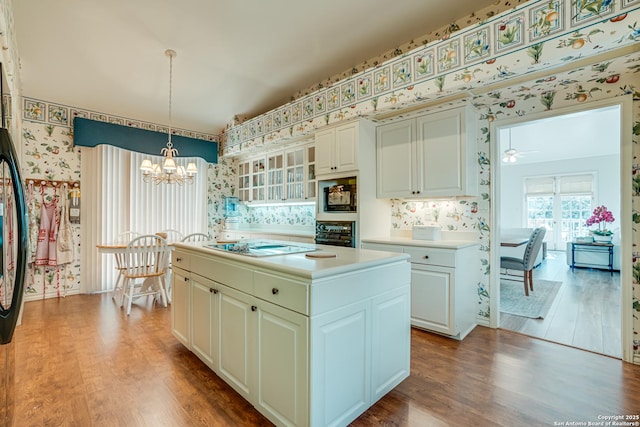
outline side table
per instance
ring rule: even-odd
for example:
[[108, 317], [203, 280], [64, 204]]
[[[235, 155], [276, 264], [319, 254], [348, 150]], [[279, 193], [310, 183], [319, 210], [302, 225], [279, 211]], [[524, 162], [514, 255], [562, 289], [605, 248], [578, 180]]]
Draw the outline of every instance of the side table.
[[[608, 253], [608, 268], [612, 276], [613, 274], [613, 251], [614, 245], [610, 243], [582, 242], [571, 242], [571, 269], [574, 270], [576, 266], [575, 253], [578, 252], [595, 252]], [[595, 264], [590, 264], [582, 263], [584, 267], [593, 267]]]

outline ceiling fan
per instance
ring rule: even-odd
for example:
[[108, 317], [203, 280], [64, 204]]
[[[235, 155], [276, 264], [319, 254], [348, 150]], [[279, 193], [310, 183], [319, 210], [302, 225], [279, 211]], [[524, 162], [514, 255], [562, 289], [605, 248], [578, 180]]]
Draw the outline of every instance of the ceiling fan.
[[519, 151], [511, 146], [511, 128], [509, 128], [509, 147], [503, 153], [502, 161], [505, 163], [515, 163], [518, 158], [524, 157], [524, 155], [528, 153], [533, 153], [537, 151]]

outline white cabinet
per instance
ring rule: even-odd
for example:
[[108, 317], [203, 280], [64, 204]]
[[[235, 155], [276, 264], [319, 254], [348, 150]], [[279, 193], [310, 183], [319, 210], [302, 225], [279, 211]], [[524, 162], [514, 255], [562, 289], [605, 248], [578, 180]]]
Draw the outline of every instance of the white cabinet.
[[264, 154], [260, 157], [240, 160], [238, 166], [238, 196], [240, 201], [247, 202], [268, 202], [281, 203], [287, 201], [295, 201], [315, 200], [315, 149], [313, 145], [305, 141], [303, 146], [299, 143], [286, 149]]
[[431, 114], [378, 126], [376, 133], [377, 159], [377, 198], [413, 198], [471, 196], [477, 194], [477, 179], [475, 125], [472, 112], [464, 107], [452, 110]]
[[206, 364], [215, 371], [218, 372], [219, 324], [219, 286], [213, 281], [194, 275], [190, 275], [191, 289], [191, 305], [190, 314], [191, 336], [191, 350]]
[[219, 375], [240, 394], [248, 400], [255, 384], [255, 360], [255, 347], [256, 323], [252, 312], [253, 300], [251, 296], [225, 286], [221, 284], [220, 307], [220, 330], [219, 334], [220, 344], [220, 352]]
[[450, 248], [393, 244], [387, 244], [363, 242], [361, 248], [394, 252], [401, 251], [410, 255], [411, 259], [411, 325], [439, 333], [461, 340], [476, 326], [477, 286], [480, 269], [477, 252], [477, 245], [470, 245], [460, 248]]
[[306, 426], [347, 425], [410, 374], [410, 298], [408, 262], [404, 259], [341, 273], [335, 276], [323, 275], [319, 284], [309, 275], [302, 276], [266, 268], [264, 263], [257, 266], [239, 255], [237, 260], [213, 255], [201, 248], [180, 246], [175, 249], [176, 258], [181, 260], [174, 276], [174, 320], [190, 319], [174, 322], [174, 334], [226, 382], [274, 424], [280, 426]]
[[238, 163], [238, 195], [239, 201], [247, 202], [251, 200], [251, 163], [249, 160], [245, 160]]
[[308, 318], [303, 315], [267, 302], [257, 299], [253, 315], [256, 322], [255, 345], [257, 350], [254, 354], [256, 391], [253, 401], [260, 412], [269, 414], [269, 418], [279, 425], [306, 425], [308, 418], [308, 335]]
[[316, 132], [315, 137], [316, 163], [316, 174], [319, 175], [350, 171], [354, 171], [358, 169], [358, 153], [359, 125], [358, 121], [347, 124], [333, 127]]
[[267, 195], [266, 200], [269, 201], [281, 202], [285, 199], [284, 188], [284, 153], [280, 152], [276, 153], [271, 153], [267, 155]]
[[189, 312], [190, 302], [190, 292], [189, 273], [174, 266], [172, 268], [172, 284], [171, 288], [172, 296], [172, 333], [182, 344], [191, 350], [190, 339], [190, 316]]

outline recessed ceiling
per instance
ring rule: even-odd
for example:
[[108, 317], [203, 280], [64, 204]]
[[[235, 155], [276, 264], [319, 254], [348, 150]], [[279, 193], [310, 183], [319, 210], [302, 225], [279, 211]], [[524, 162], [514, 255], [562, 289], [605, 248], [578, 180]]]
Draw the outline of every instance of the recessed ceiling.
[[284, 104], [296, 93], [410, 41], [493, 4], [496, 0], [405, 0], [398, 2], [383, 0], [268, 0], [135, 0], [68, 0], [58, 1], [20, 0], [12, 2], [21, 64], [22, 94], [26, 96], [99, 112], [157, 123], [168, 123], [168, 59], [163, 52], [168, 48], [175, 49], [173, 96], [173, 126], [201, 132], [217, 133], [237, 115], [252, 117]]

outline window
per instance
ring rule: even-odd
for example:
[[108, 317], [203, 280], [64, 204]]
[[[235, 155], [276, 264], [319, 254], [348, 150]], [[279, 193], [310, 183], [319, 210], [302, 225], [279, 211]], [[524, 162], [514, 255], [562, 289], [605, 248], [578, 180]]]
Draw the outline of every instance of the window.
[[594, 196], [593, 191], [595, 178], [593, 174], [579, 174], [573, 175], [527, 178], [525, 182], [526, 212], [526, 223], [529, 228], [544, 227], [548, 230], [545, 239], [551, 247], [549, 249], [562, 249], [567, 241], [572, 241], [575, 237], [587, 235], [589, 230], [584, 224], [591, 213]]
[[97, 252], [96, 245], [113, 242], [119, 233], [126, 231], [134, 231], [144, 234], [152, 234], [167, 229], [175, 229], [181, 231], [184, 235], [195, 232], [207, 232], [207, 162], [198, 158], [177, 158], [177, 163], [195, 161], [199, 171], [192, 185], [162, 184], [144, 183], [139, 168], [142, 159], [152, 157], [153, 162], [162, 160], [162, 156], [149, 156], [106, 145], [91, 148], [82, 146], [81, 181], [82, 192], [81, 215], [82, 219], [81, 228], [82, 241], [81, 248], [81, 291], [86, 293], [110, 290], [116, 279], [116, 271], [113, 256], [102, 255]]

